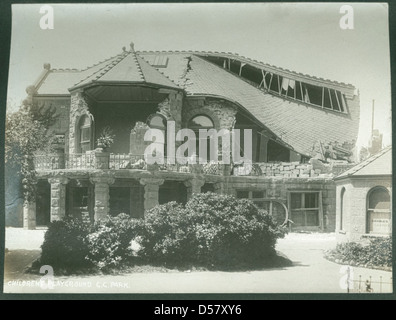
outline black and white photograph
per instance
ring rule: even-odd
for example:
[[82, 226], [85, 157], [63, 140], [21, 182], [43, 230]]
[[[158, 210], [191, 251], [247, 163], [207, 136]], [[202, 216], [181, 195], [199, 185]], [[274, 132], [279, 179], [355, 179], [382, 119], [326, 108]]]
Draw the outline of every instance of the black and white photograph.
[[[236, 3], [136, 3], [12, 4], [11, 40], [6, 103], [4, 164], [4, 213], [5, 227], [3, 293], [10, 294], [331, 294], [348, 295], [393, 294], [392, 258], [392, 126], [389, 9], [387, 3], [275, 3]], [[198, 310], [170, 309], [161, 305], [153, 314], [214, 313], [204, 306]], [[236, 303], [225, 310], [231, 315], [243, 312]]]

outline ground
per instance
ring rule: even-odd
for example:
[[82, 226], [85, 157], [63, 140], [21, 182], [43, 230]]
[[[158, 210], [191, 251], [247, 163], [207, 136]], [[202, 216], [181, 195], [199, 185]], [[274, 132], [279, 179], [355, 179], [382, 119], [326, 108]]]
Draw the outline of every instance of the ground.
[[[45, 231], [41, 230], [30, 231], [14, 228], [6, 228], [6, 247], [9, 251], [5, 255], [5, 267], [4, 292], [13, 293], [129, 293], [346, 293], [347, 289], [340, 286], [341, 280], [347, 278], [342, 266], [324, 259], [323, 254], [325, 250], [336, 248], [335, 233], [326, 234], [322, 233], [305, 234], [295, 233], [288, 234], [285, 238], [278, 241], [277, 248], [278, 252], [292, 260], [294, 264], [289, 267], [240, 272], [200, 271], [176, 271], [160, 272], [153, 269], [153, 272], [137, 272], [118, 275], [66, 276], [55, 277], [55, 289], [42, 289], [33, 281], [37, 281], [44, 275], [27, 274], [23, 272], [40, 254], [40, 247], [42, 243]], [[371, 277], [372, 287], [375, 293], [392, 291], [391, 272], [353, 267], [354, 291], [360, 287], [363, 292], [366, 288], [364, 282]]]

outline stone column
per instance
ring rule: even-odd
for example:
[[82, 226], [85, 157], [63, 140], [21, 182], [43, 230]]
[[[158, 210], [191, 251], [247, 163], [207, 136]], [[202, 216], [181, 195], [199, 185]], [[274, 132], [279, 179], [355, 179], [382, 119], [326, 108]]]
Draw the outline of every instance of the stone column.
[[154, 178], [144, 178], [140, 179], [140, 184], [144, 185], [145, 192], [144, 197], [144, 210], [148, 210], [154, 207], [159, 204], [159, 186], [163, 184], [164, 183], [164, 179]]
[[216, 182], [218, 183], [214, 183], [214, 192], [218, 194], [225, 194], [225, 190], [223, 189], [225, 189], [224, 184], [223, 182]]
[[23, 205], [23, 228], [27, 230], [34, 230], [36, 227], [36, 202], [34, 201], [28, 202], [30, 201], [25, 201]]
[[65, 217], [66, 213], [66, 184], [68, 183], [68, 179], [65, 177], [54, 177], [47, 180], [51, 185], [51, 197], [50, 220], [51, 222], [60, 220]]
[[95, 176], [90, 179], [94, 186], [95, 201], [94, 206], [94, 220], [97, 221], [103, 219], [107, 217], [109, 213], [109, 198], [110, 200], [109, 191], [109, 185], [113, 184], [115, 180], [113, 177], [107, 176]]
[[196, 193], [201, 193], [201, 187], [205, 184], [205, 180], [201, 177], [195, 177], [195, 178], [185, 181], [184, 183], [187, 188], [187, 199], [189, 200], [195, 192]]

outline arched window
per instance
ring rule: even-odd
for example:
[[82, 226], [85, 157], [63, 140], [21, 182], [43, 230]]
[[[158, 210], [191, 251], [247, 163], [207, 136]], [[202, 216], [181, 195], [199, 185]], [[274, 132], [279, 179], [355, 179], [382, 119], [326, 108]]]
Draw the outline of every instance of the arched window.
[[167, 121], [165, 117], [157, 113], [149, 116], [147, 120], [147, 124], [150, 128], [155, 129], [161, 130], [163, 134], [164, 138], [164, 156], [166, 156], [167, 150], [167, 140], [166, 136], [167, 132], [166, 131], [167, 125]]
[[343, 230], [345, 226], [344, 225], [345, 206], [345, 194], [346, 190], [344, 186], [341, 191], [340, 198], [340, 219], [339, 224], [340, 222], [339, 230]]
[[205, 115], [198, 115], [194, 117], [189, 121], [188, 127], [193, 130], [203, 129], [207, 129], [214, 128], [214, 125], [212, 119]]
[[[209, 130], [214, 128], [214, 124], [212, 120], [212, 119], [205, 115], [197, 115], [192, 118], [188, 123], [188, 128], [194, 131], [196, 138], [196, 153], [198, 157], [199, 155], [199, 144], [200, 140], [199, 131], [201, 129]], [[207, 147], [207, 160], [209, 160], [213, 158], [210, 153], [210, 137], [206, 137]]]
[[92, 149], [93, 139], [93, 131], [92, 133], [93, 122], [92, 117], [87, 114], [82, 116], [79, 120], [78, 125], [78, 134], [76, 135], [77, 141], [77, 146], [76, 151], [79, 153], [84, 153], [87, 151]]
[[391, 214], [390, 199], [390, 195], [387, 189], [382, 187], [376, 187], [369, 191], [367, 198], [367, 228], [366, 232], [374, 234], [390, 234], [391, 230]]

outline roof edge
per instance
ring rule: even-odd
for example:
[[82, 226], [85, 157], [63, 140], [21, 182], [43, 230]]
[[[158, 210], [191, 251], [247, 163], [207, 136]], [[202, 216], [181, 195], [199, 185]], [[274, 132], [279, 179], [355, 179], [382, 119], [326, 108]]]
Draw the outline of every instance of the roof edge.
[[351, 91], [355, 91], [356, 87], [354, 85], [350, 84], [322, 78], [298, 72], [272, 65], [266, 63], [242, 56], [236, 53], [226, 52], [199, 51], [137, 51], [138, 54], [186, 54], [201, 55], [222, 57], [236, 59], [250, 64], [259, 68], [265, 68], [270, 71], [280, 73], [280, 74], [291, 75], [294, 77], [298, 77], [321, 83], [331, 84]]

